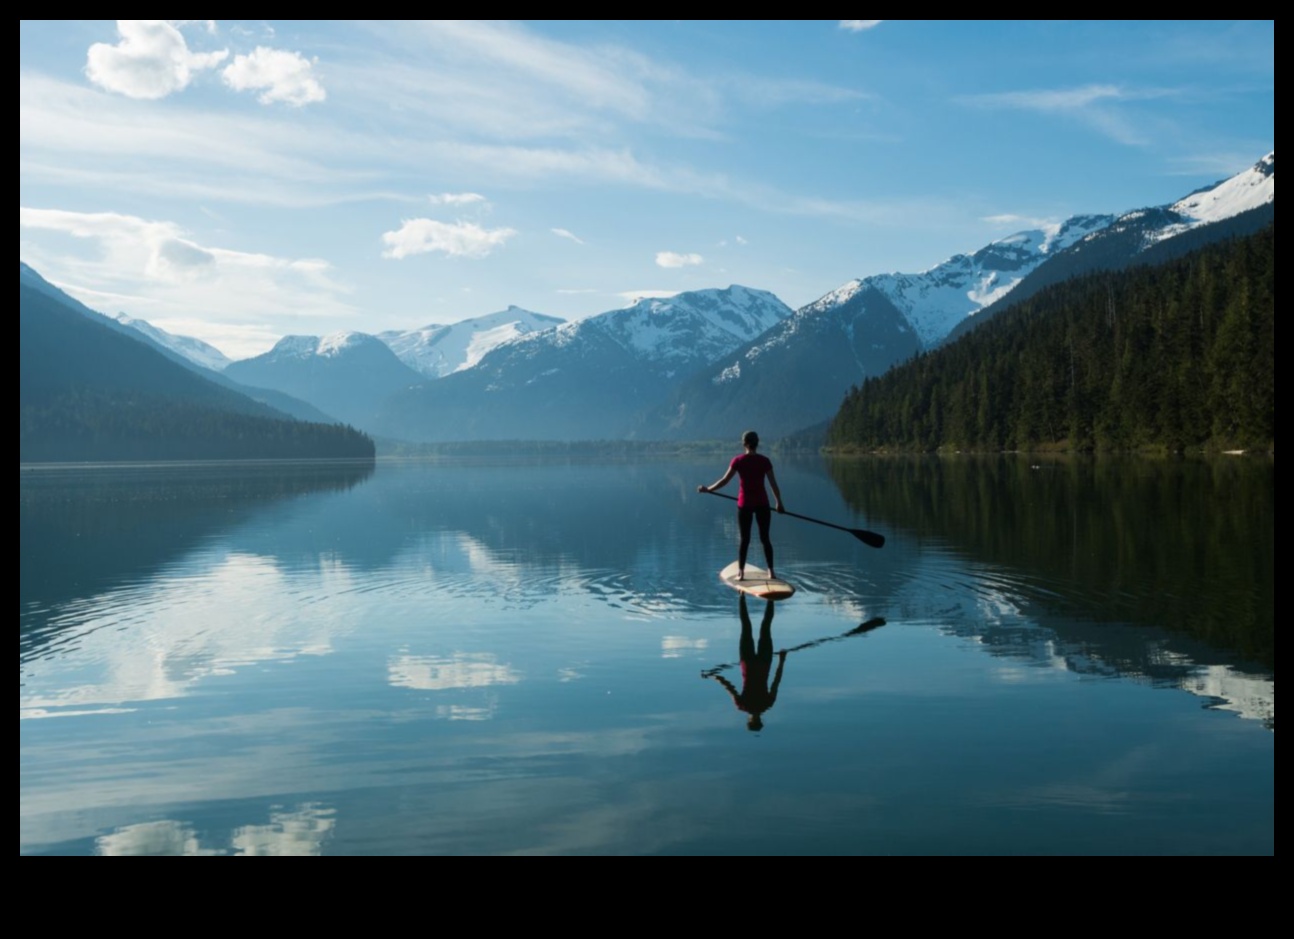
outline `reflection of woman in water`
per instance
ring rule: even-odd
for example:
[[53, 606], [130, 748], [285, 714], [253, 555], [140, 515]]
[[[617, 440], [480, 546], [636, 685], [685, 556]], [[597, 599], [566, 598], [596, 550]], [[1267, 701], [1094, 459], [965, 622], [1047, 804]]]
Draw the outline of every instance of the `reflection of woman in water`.
[[729, 692], [737, 708], [748, 713], [747, 728], [755, 732], [763, 728], [762, 714], [774, 705], [782, 676], [787, 651], [778, 652], [778, 665], [770, 687], [769, 676], [774, 654], [771, 627], [774, 611], [774, 603], [766, 600], [766, 609], [762, 620], [757, 645], [754, 636], [745, 593], [740, 596], [739, 607], [742, 628], [739, 646], [740, 663], [743, 679], [742, 688], [740, 692], [719, 673], [702, 673], [721, 683]]

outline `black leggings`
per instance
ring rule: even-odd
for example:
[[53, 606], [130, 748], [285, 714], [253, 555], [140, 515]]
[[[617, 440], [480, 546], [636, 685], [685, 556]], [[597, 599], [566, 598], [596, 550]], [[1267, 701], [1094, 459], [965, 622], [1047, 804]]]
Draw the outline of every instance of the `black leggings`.
[[738, 562], [740, 567], [744, 569], [746, 562], [751, 539], [752, 517], [758, 524], [759, 535], [769, 572], [774, 570], [773, 549], [769, 534], [771, 514], [771, 509], [767, 506], [759, 507], [739, 507], [737, 513], [740, 537]]

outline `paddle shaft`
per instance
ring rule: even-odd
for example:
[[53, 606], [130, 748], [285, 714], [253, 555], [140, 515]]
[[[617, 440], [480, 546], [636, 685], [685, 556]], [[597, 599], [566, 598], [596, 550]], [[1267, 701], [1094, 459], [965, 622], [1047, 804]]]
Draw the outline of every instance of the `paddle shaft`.
[[[885, 542], [884, 536], [874, 532], [842, 526], [833, 523], [787, 511], [781, 513], [787, 515], [811, 522], [851, 533], [862, 542], [874, 548], [881, 548]], [[706, 490], [710, 494], [733, 501], [737, 501], [736, 497], [722, 493]]]

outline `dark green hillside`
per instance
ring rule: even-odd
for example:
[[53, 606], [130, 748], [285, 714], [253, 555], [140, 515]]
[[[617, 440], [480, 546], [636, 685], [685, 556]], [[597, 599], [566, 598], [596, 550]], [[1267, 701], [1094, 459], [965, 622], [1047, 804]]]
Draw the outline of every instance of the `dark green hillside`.
[[1268, 449], [1274, 446], [1274, 224], [1256, 234], [1216, 244], [1166, 264], [1084, 276], [1047, 288], [956, 342], [916, 358], [850, 391], [829, 430], [828, 446], [835, 449], [919, 451], [1029, 449], [1110, 450]]
[[146, 345], [100, 323], [48, 294], [20, 283], [20, 461], [290, 458], [373, 456], [372, 441], [348, 427], [301, 422], [209, 381], [168, 359]]

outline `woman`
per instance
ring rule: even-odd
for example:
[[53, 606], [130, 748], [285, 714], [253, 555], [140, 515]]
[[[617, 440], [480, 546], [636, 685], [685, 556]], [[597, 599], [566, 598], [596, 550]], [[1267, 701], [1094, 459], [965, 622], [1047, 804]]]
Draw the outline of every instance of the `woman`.
[[698, 486], [698, 492], [708, 493], [723, 488], [736, 474], [740, 479], [737, 510], [740, 536], [738, 564], [739, 570], [738, 579], [743, 579], [751, 535], [752, 518], [757, 524], [770, 578], [777, 578], [774, 569], [774, 554], [769, 532], [771, 514], [768, 497], [764, 484], [766, 478], [774, 495], [776, 512], [783, 513], [784, 509], [780, 492], [771, 461], [757, 451], [760, 439], [755, 431], [746, 431], [741, 439], [746, 453], [733, 458], [725, 474], [711, 486]]

